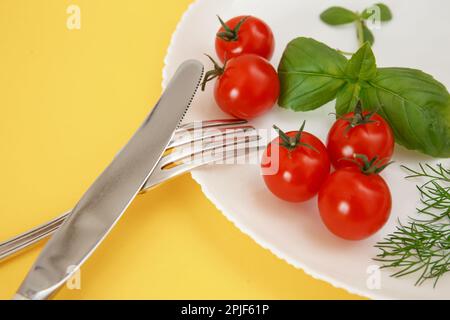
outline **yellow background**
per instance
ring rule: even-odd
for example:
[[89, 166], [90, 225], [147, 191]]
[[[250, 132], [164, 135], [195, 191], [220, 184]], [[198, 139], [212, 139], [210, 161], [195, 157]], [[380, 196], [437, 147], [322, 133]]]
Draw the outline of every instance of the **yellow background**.
[[[0, 216], [0, 240], [5, 239], [56, 216], [72, 206], [135, 130], [161, 92], [161, 70], [172, 31], [191, 0], [136, 1], [86, 0], [71, 1], [57, 0], [1, 0], [0, 5]], [[187, 174], [137, 198], [111, 234], [83, 267], [81, 273], [81, 290], [62, 289], [54, 298], [61, 299], [251, 299], [358, 298], [323, 282], [312, 278], [275, 257], [237, 229], [203, 196], [199, 186]], [[0, 264], [0, 298], [9, 299], [18, 287], [42, 247], [42, 243], [27, 252]], [[81, 30], [66, 29], [67, 6], [75, 3], [81, 7]]]

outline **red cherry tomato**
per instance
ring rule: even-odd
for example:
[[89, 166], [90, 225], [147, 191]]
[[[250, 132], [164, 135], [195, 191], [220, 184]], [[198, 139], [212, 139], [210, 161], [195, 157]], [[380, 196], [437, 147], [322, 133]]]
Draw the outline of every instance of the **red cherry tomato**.
[[334, 123], [329, 132], [327, 142], [327, 147], [332, 164], [337, 169], [348, 166], [357, 166], [352, 161], [341, 160], [345, 158], [352, 158], [354, 154], [361, 154], [366, 155], [370, 160], [376, 156], [380, 159], [382, 159], [387, 163], [390, 159], [393, 153], [395, 140], [391, 129], [387, 122], [380, 116], [376, 113], [362, 112], [363, 121], [360, 124], [352, 125], [352, 122], [355, 118], [355, 112], [350, 112], [339, 119]]
[[[326, 148], [322, 142], [315, 136], [307, 132], [302, 131], [304, 123], [300, 131], [293, 131], [285, 133], [279, 131], [280, 136], [269, 143], [262, 157], [261, 167], [264, 181], [270, 191], [278, 197], [284, 200], [292, 202], [299, 202], [307, 200], [313, 197], [319, 190], [322, 184], [329, 174], [330, 168], [330, 163]], [[300, 138], [296, 143], [296, 137], [300, 134]]]
[[216, 51], [219, 58], [222, 62], [237, 56], [250, 53], [258, 55], [268, 60], [271, 58], [274, 50], [274, 36], [269, 26], [264, 21], [252, 16], [239, 16], [229, 20], [225, 23], [220, 19], [222, 26], [217, 33], [215, 44]]
[[331, 232], [340, 237], [349, 240], [360, 240], [369, 237], [379, 230], [387, 222], [391, 209], [391, 196], [389, 188], [381, 176], [377, 174], [364, 174], [358, 167], [346, 167], [333, 172], [324, 183], [318, 195], [318, 204], [321, 217], [325, 225]]
[[268, 61], [261, 57], [253, 54], [247, 54], [229, 60], [222, 69], [213, 61], [216, 69], [207, 73], [203, 82], [202, 90], [209, 80], [219, 77], [215, 84], [214, 94], [216, 102], [223, 111], [235, 117], [243, 119], [250, 119], [260, 115], [271, 109], [276, 102], [278, 98], [280, 88], [278, 76], [276, 71]]

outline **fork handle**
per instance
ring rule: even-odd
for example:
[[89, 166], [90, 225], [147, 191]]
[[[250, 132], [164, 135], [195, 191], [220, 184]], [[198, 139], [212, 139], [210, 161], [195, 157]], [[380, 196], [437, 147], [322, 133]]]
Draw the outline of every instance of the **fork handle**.
[[30, 246], [48, 237], [55, 232], [64, 221], [69, 215], [72, 211], [69, 211], [51, 220], [28, 231], [18, 235], [4, 242], [0, 243], [0, 261], [1, 261]]

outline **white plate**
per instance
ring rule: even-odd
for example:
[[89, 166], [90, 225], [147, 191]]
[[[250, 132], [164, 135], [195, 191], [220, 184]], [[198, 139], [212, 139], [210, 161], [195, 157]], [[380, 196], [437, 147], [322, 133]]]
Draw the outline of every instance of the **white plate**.
[[[389, 272], [381, 270], [379, 288], [368, 285], [376, 274], [371, 266], [376, 265], [372, 259], [378, 251], [372, 246], [386, 234], [394, 230], [398, 217], [404, 221], [407, 215], [414, 214], [418, 198], [414, 182], [404, 180], [405, 173], [399, 168], [400, 164], [416, 165], [418, 161], [437, 161], [430, 158], [397, 146], [395, 156], [396, 163], [384, 171], [383, 175], [391, 188], [393, 199], [393, 209], [389, 221], [381, 231], [365, 241], [355, 242], [341, 240], [329, 233], [322, 224], [318, 212], [315, 199], [303, 204], [293, 204], [282, 201], [271, 195], [263, 183], [257, 165], [209, 166], [192, 172], [192, 176], [201, 186], [204, 193], [229, 220], [263, 247], [268, 249], [277, 256], [314, 277], [325, 280], [337, 287], [344, 288], [351, 292], [373, 298], [396, 298], [405, 299], [424, 298], [450, 299], [450, 276], [446, 275], [433, 290], [431, 281], [417, 288], [413, 285], [417, 275], [399, 279], [389, 278]], [[276, 67], [287, 42], [298, 36], [308, 36], [324, 42], [330, 46], [348, 51], [356, 49], [355, 31], [351, 25], [333, 29], [319, 21], [319, 14], [327, 7], [338, 4], [359, 11], [377, 1], [371, 1], [266, 0], [200, 0], [191, 5], [181, 20], [173, 36], [165, 61], [163, 87], [182, 60], [191, 58], [200, 59], [208, 69], [211, 65], [202, 53], [214, 54], [214, 36], [218, 28], [217, 13], [226, 19], [239, 14], [252, 14], [265, 20], [273, 29], [276, 41], [276, 49], [272, 62]], [[450, 10], [450, 1], [386, 1], [393, 11], [394, 19], [374, 32], [376, 41], [374, 48], [379, 66], [400, 66], [418, 68], [433, 75], [447, 86], [450, 82], [449, 46], [450, 30], [447, 14]], [[307, 120], [306, 130], [312, 132], [325, 141], [327, 131], [333, 120], [328, 114], [333, 111], [333, 102], [315, 111], [306, 113], [296, 113], [276, 107], [269, 113], [252, 122], [257, 128], [270, 128], [274, 123], [285, 129], [296, 129], [303, 118]], [[214, 119], [227, 117], [215, 104], [210, 86], [206, 91], [198, 94], [185, 120]], [[448, 158], [445, 163], [450, 164]]]

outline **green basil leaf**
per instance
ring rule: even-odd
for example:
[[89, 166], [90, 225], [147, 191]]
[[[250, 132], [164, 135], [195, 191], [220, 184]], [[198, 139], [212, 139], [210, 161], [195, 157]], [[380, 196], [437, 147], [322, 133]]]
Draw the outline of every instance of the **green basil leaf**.
[[340, 25], [350, 23], [355, 21], [359, 18], [358, 17], [355, 13], [347, 9], [341, 7], [335, 6], [333, 6], [321, 13], [320, 17], [322, 21], [330, 25]]
[[335, 106], [337, 115], [343, 115], [349, 112], [353, 111], [359, 99], [360, 91], [362, 86], [357, 82], [353, 83], [349, 82], [337, 93], [336, 100], [336, 104]]
[[369, 80], [375, 77], [377, 73], [377, 69], [376, 64], [375, 57], [371, 48], [370, 44], [366, 41], [360, 48], [351, 58], [348, 62], [346, 66], [345, 73], [349, 78], [356, 80]]
[[397, 142], [409, 149], [417, 150], [434, 157], [450, 157], [450, 96], [445, 86], [429, 75], [419, 70], [404, 68], [380, 68], [376, 77], [368, 81], [366, 86], [360, 91], [360, 97], [366, 109], [375, 110], [383, 116], [389, 123], [396, 137]]
[[312, 110], [334, 99], [339, 89], [346, 83], [344, 71], [347, 62], [346, 58], [335, 50], [322, 43], [310, 38], [299, 37], [293, 40], [288, 44], [283, 54], [279, 64], [278, 71], [280, 82], [280, 95], [278, 103], [281, 107], [289, 108], [298, 111], [305, 111]]
[[390, 21], [392, 18], [392, 14], [388, 6], [382, 3], [378, 3], [373, 6], [369, 8], [365, 9], [361, 15], [364, 19], [369, 19], [376, 11], [372, 8], [376, 6], [377, 6], [380, 12], [380, 17], [379, 17], [381, 21]]
[[374, 44], [374, 36], [370, 29], [365, 25], [367, 24], [363, 24], [363, 42], [369, 42], [371, 46], [372, 45]]

